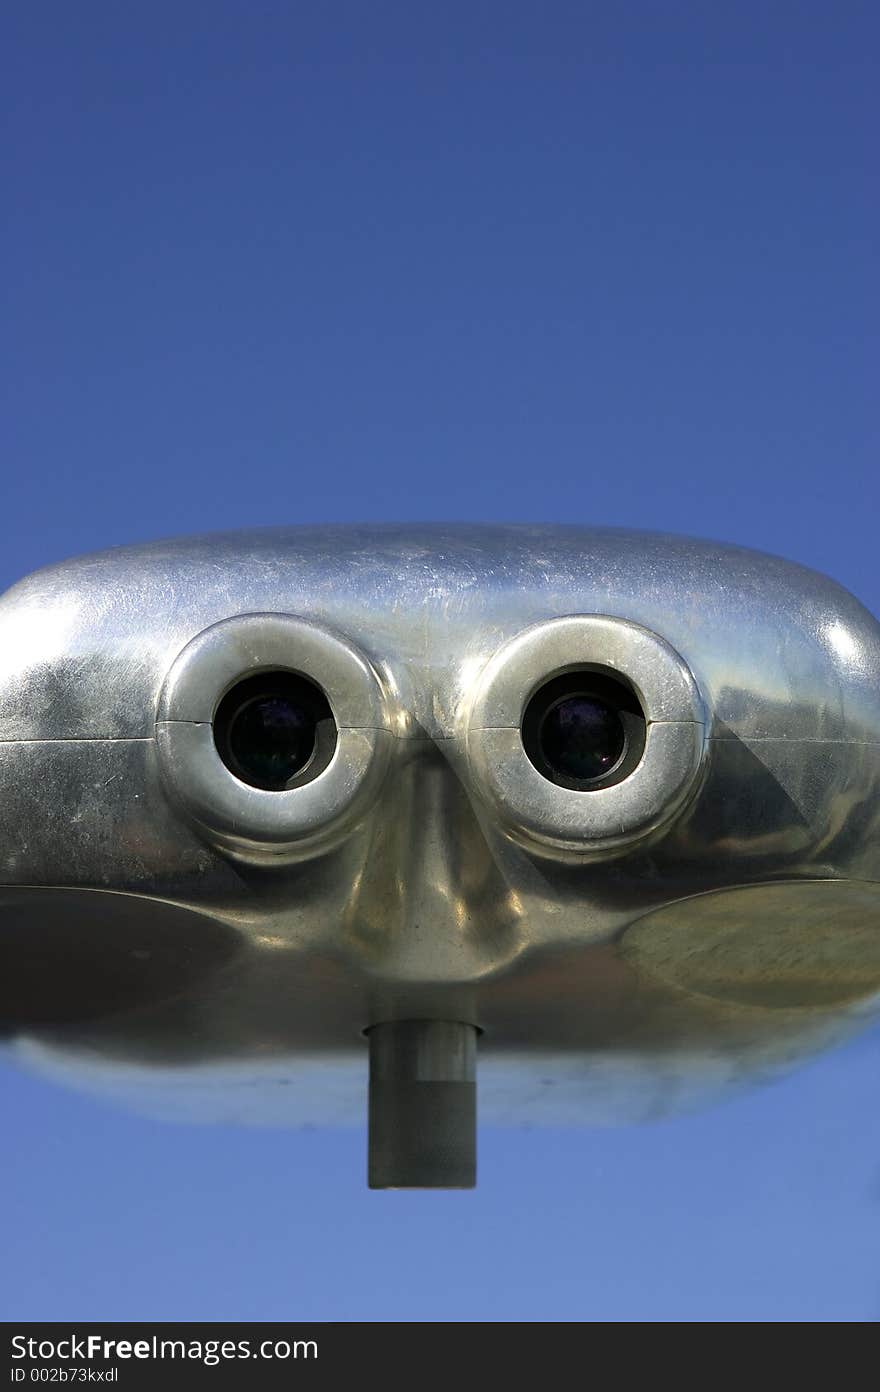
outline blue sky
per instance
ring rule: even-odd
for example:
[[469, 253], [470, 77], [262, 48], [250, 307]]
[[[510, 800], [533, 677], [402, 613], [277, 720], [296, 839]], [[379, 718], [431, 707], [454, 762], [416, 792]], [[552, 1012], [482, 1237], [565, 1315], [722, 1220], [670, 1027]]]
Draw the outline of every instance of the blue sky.
[[[877, 519], [877, 7], [870, 4], [457, 4], [155, 3], [147, 6], [39, 1], [5, 9], [1, 49], [4, 312], [0, 585], [68, 554], [155, 537], [247, 525], [368, 519], [563, 520], [669, 530], [755, 545], [829, 572], [880, 614]], [[372, 1195], [364, 1188], [363, 1135], [192, 1128], [145, 1122], [2, 1064], [4, 1247], [0, 1308], [7, 1318], [708, 1318], [875, 1319], [879, 1312], [880, 1139], [876, 1032], [778, 1084], [700, 1116], [614, 1132], [483, 1132], [480, 1187], [474, 1195]]]

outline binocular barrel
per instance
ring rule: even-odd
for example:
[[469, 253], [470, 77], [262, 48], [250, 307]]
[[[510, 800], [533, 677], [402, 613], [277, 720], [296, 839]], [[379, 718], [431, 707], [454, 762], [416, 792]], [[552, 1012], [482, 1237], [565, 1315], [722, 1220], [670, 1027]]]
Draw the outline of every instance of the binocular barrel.
[[467, 1187], [475, 1182], [477, 1055], [481, 1116], [501, 1122], [563, 1125], [641, 1119], [700, 1104], [781, 1071], [874, 1019], [880, 994], [880, 624], [840, 585], [789, 561], [722, 544], [604, 528], [425, 526], [273, 528], [122, 547], [39, 570], [0, 597], [0, 1027], [29, 1065], [160, 1114], [316, 1125], [353, 1124], [362, 1116], [369, 1070], [369, 1183], [375, 1187]]

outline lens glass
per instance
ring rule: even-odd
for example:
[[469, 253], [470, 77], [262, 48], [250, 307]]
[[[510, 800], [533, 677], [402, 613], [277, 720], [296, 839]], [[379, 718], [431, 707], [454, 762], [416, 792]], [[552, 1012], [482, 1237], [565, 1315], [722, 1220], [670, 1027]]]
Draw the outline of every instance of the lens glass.
[[215, 743], [223, 761], [238, 778], [252, 786], [272, 791], [281, 791], [317, 776], [330, 762], [336, 743], [336, 727], [326, 697], [314, 683], [293, 673], [271, 672], [245, 679], [230, 690], [220, 703], [213, 722]]
[[300, 705], [283, 696], [266, 695], [249, 700], [232, 720], [229, 731], [229, 748], [235, 761], [252, 782], [259, 786], [282, 787], [305, 768], [315, 750], [316, 722], [311, 714]]
[[549, 709], [540, 727], [539, 739], [542, 756], [554, 774], [575, 782], [588, 782], [601, 778], [612, 770], [623, 755], [626, 737], [620, 713], [594, 696], [574, 694], [563, 699]]

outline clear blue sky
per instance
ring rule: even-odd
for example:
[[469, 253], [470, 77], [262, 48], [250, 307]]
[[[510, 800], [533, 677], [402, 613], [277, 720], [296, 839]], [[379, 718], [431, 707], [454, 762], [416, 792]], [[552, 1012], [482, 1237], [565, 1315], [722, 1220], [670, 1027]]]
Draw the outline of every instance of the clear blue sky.
[[[731, 540], [777, 552], [833, 574], [879, 614], [878, 514], [876, 68], [880, 15], [875, 3], [448, 3], [57, 3], [6, 5], [2, 34], [4, 367], [1, 585], [67, 554], [167, 535], [255, 524], [366, 519], [565, 520], [661, 529]], [[364, 1135], [176, 1127], [141, 1120], [0, 1063], [3, 1114], [1, 1315], [9, 1318], [876, 1319], [880, 1313], [879, 1035], [875, 1033], [778, 1084], [697, 1117], [617, 1131], [482, 1133], [480, 1188], [473, 1194], [369, 1194], [364, 1185]]]

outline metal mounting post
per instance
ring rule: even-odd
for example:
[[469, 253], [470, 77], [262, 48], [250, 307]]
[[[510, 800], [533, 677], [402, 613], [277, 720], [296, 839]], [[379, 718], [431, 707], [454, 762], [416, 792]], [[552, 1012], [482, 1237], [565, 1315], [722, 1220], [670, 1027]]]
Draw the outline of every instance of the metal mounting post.
[[374, 1025], [368, 1032], [370, 1056], [369, 1115], [369, 1187], [374, 1188], [472, 1188], [476, 1181], [476, 1027], [465, 1023], [430, 1020], [403, 1020]]

